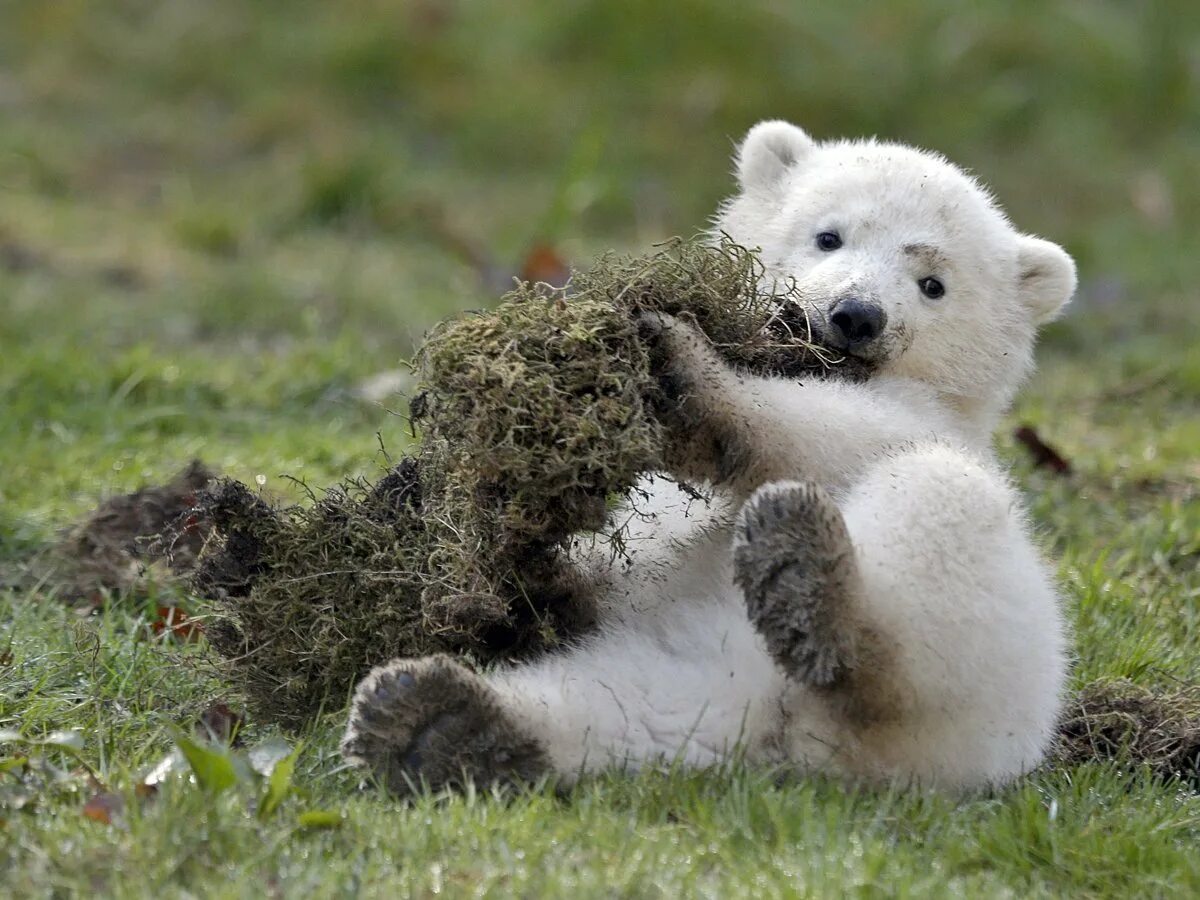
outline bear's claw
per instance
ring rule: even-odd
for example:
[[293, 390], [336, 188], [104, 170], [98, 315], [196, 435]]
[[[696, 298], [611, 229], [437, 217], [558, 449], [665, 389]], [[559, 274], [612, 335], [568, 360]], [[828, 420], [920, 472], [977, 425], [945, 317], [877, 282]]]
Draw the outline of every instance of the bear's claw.
[[424, 785], [435, 790], [446, 787], [460, 788], [469, 782], [481, 787], [532, 782], [549, 770], [549, 762], [537, 741], [524, 734], [503, 710], [491, 688], [483, 680], [447, 656], [439, 655], [420, 659], [398, 659], [372, 670], [358, 686], [352, 703], [349, 723], [341, 747], [345, 759], [368, 770], [393, 793], [405, 794], [417, 791]]
[[770, 654], [789, 676], [814, 686], [829, 686], [840, 682], [852, 664], [851, 632], [846, 623], [857, 573], [853, 548], [839, 509], [819, 486], [809, 483], [775, 483], [760, 488], [744, 504], [738, 518], [734, 553], [735, 583], [741, 588], [750, 618], [765, 641]]

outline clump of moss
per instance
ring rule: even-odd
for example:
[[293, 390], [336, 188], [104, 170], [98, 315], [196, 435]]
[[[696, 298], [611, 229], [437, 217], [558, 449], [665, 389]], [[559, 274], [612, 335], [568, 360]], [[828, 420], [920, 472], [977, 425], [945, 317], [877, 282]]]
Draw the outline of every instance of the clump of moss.
[[1153, 690], [1125, 680], [1095, 682], [1085, 686], [1073, 700], [1060, 724], [1055, 761], [1070, 766], [1098, 760], [1114, 760], [1138, 768], [1145, 767], [1163, 779], [1178, 778], [1200, 788], [1200, 686], [1184, 685], [1172, 690]]
[[638, 318], [644, 313], [666, 313], [692, 322], [733, 365], [756, 371], [795, 374], [828, 368], [837, 358], [811, 340], [801, 308], [789, 295], [767, 290], [755, 255], [731, 243], [676, 242], [646, 258], [605, 257], [562, 290], [524, 283], [493, 309], [456, 318], [433, 329], [416, 355], [420, 389], [410, 405], [423, 438], [416, 458], [405, 460], [377, 484], [345, 484], [306, 508], [272, 511], [242, 486], [226, 481], [206, 497], [204, 513], [216, 523], [218, 541], [199, 569], [198, 584], [205, 593], [223, 596], [227, 622], [213, 633], [214, 642], [261, 711], [286, 720], [301, 720], [327, 698], [339, 703], [369, 666], [395, 656], [447, 650], [488, 658], [544, 648], [588, 625], [591, 611], [561, 564], [567, 542], [577, 532], [605, 532], [619, 544], [609, 513], [612, 499], [628, 493], [641, 476], [662, 466], [665, 435], [654, 411], [660, 388]]
[[281, 721], [298, 724], [316, 711], [327, 696], [335, 704], [341, 699], [330, 692], [352, 683], [363, 667], [382, 660], [372, 647], [392, 647], [402, 652], [424, 652], [419, 602], [422, 540], [419, 517], [410, 509], [410, 497], [395, 497], [391, 509], [365, 484], [348, 483], [307, 506], [274, 509], [239, 482], [222, 479], [199, 499], [216, 526], [216, 541], [202, 557], [194, 578], [197, 590], [216, 599], [229, 615], [216, 618], [206, 627], [209, 641], [229, 662], [228, 670], [260, 710]]

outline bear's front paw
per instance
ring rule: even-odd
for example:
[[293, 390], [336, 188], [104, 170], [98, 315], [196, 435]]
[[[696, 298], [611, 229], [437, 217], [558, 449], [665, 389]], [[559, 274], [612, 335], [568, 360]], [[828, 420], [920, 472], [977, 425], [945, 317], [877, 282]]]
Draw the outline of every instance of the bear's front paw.
[[738, 404], [745, 393], [738, 388], [738, 377], [698, 329], [684, 321], [662, 313], [644, 312], [638, 316], [639, 331], [650, 352], [651, 368], [657, 380], [657, 388], [651, 399], [651, 407], [666, 431], [665, 463], [669, 471], [682, 477], [719, 483], [726, 482], [743, 472], [748, 464], [747, 426], [740, 420]]
[[780, 482], [766, 485], [755, 492], [743, 506], [736, 525], [734, 553], [735, 583], [741, 588], [750, 618], [765, 641], [770, 654], [789, 676], [815, 686], [830, 686], [843, 679], [852, 662], [851, 632], [848, 623], [857, 576], [854, 552], [839, 509], [821, 488], [811, 483]]
[[516, 726], [500, 704], [493, 690], [479, 677], [444, 654], [418, 659], [400, 659], [374, 669], [357, 686], [341, 751], [348, 762], [369, 769], [392, 793], [407, 794], [426, 786], [432, 789], [461, 788], [469, 782], [481, 787], [532, 782], [549, 771], [549, 762], [539, 743]]
[[656, 413], [670, 424], [688, 425], [706, 417], [706, 401], [719, 392], [720, 383], [728, 367], [716, 353], [702, 332], [687, 322], [664, 313], [643, 311], [637, 318], [639, 335], [649, 351], [651, 369], [658, 382], [658, 390], [653, 399]]

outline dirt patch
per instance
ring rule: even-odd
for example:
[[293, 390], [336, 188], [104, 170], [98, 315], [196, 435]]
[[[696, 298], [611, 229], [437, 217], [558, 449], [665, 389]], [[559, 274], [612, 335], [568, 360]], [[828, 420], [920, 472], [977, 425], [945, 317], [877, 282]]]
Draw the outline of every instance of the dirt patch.
[[[200, 591], [218, 599], [225, 622], [208, 633], [261, 713], [286, 721], [300, 722], [326, 702], [341, 706], [358, 676], [391, 657], [445, 650], [486, 659], [542, 650], [585, 628], [592, 618], [590, 600], [566, 571], [562, 557], [569, 538], [579, 532], [601, 532], [619, 549], [620, 537], [609, 511], [643, 474], [660, 468], [666, 435], [653, 410], [661, 388], [638, 317], [643, 312], [667, 313], [693, 322], [731, 364], [753, 371], [797, 374], [829, 371], [840, 360], [815, 340], [795, 297], [766, 289], [758, 259], [738, 245], [676, 242], [647, 258], [605, 257], [562, 290], [528, 283], [508, 294], [495, 309], [458, 317], [431, 330], [417, 356], [419, 383], [410, 411], [423, 436], [417, 456], [403, 461], [376, 484], [346, 483], [307, 506], [273, 511], [242, 485], [224, 481], [202, 498], [201, 509], [216, 524], [216, 538], [201, 563], [197, 580]], [[862, 377], [866, 372], [842, 361], [839, 377]]]
[[192, 569], [212, 528], [195, 508], [198, 495], [215, 476], [200, 460], [194, 460], [165, 484], [149, 486], [105, 500], [88, 518], [66, 530], [55, 544], [30, 563], [28, 581], [39, 584], [67, 602], [100, 603], [106, 595], [143, 595], [151, 581], [160, 585], [177, 579], [175, 573]]
[[1123, 680], [1095, 682], [1086, 686], [1073, 698], [1061, 723], [1053, 759], [1061, 765], [1072, 766], [1099, 760], [1115, 760], [1136, 768], [1144, 767], [1163, 778], [1181, 778], [1194, 788], [1200, 788], [1200, 685], [1186, 685], [1167, 690], [1154, 690]]

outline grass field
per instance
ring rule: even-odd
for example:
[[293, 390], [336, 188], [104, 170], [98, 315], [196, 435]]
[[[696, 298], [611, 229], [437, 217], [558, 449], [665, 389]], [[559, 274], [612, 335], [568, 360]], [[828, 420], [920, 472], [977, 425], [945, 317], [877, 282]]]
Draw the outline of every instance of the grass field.
[[[319, 488], [347, 474], [372, 474], [407, 441], [406, 422], [354, 393], [363, 378], [396, 367], [433, 320], [493, 299], [446, 232], [478, 242], [505, 272], [538, 240], [582, 264], [602, 248], [636, 249], [700, 227], [728, 186], [730, 142], [760, 117], [789, 117], [821, 136], [874, 133], [938, 148], [990, 181], [1020, 226], [1063, 242], [1079, 260], [1084, 283], [1072, 313], [1046, 333], [1039, 369], [1010, 420], [1031, 423], [1072, 460], [1069, 479], [1033, 467], [1007, 434], [998, 435], [1059, 566], [1078, 640], [1077, 683], [1114, 676], [1161, 688], [1200, 681], [1200, 251], [1200, 8], [1187, 0], [1148, 2], [850, 4], [570, 2], [227, 0], [8, 1], [0, 6], [0, 579], [103, 496], [167, 477], [193, 457], [294, 500], [293, 476]], [[545, 789], [505, 802], [478, 795], [403, 804], [357, 789], [335, 753], [340, 717], [334, 712], [297, 738], [250, 721], [247, 740], [302, 742], [291, 790], [268, 816], [252, 777], [218, 793], [212, 781], [170, 778], [147, 800], [134, 787], [213, 700], [239, 701], [206, 664], [204, 648], [145, 637], [157, 597], [82, 616], [47, 593], [0, 589], [0, 733], [0, 802], [0, 892], [23, 896], [405, 896], [409, 895], [738, 896], [853, 895], [1185, 896], [1200, 893], [1200, 800], [1189, 786], [1111, 762], [1039, 773], [998, 794], [963, 800], [791, 780], [742, 769], [699, 774], [667, 771], [591, 780], [562, 798]], [[84, 765], [125, 803], [109, 824], [83, 814], [97, 788], [77, 773]], [[79, 733], [78, 750], [30, 744], [63, 729]], [[26, 753], [45, 764], [35, 769], [10, 763]]]

